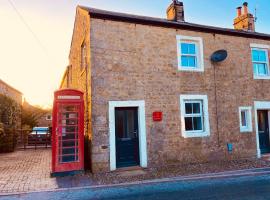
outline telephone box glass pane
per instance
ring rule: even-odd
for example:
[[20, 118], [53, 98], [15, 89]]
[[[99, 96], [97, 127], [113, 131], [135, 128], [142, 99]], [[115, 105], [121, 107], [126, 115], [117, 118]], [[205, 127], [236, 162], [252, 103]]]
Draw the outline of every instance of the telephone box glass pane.
[[78, 160], [78, 152], [79, 154], [78, 145], [78, 125], [79, 109], [79, 105], [70, 105], [64, 104], [66, 105], [60, 105], [59, 107], [58, 120], [58, 141], [59, 146], [58, 159], [60, 163], [75, 162], [79, 161]]

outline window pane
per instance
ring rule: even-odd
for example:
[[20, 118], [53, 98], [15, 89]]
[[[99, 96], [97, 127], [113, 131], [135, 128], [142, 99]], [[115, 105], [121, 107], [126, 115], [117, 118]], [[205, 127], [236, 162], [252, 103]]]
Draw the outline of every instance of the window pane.
[[266, 62], [266, 52], [264, 51], [259, 51], [259, 61], [264, 62]]
[[189, 44], [187, 43], [181, 43], [181, 53], [184, 54], [189, 54], [189, 49], [188, 51], [189, 47]]
[[191, 114], [192, 112], [192, 103], [185, 103], [185, 113], [187, 114]]
[[255, 63], [253, 63], [253, 71], [255, 75], [258, 75], [257, 70], [257, 64]]
[[193, 113], [194, 113], [196, 114], [201, 113], [200, 108], [200, 103], [193, 103]]
[[261, 75], [267, 75], [268, 73], [267, 72], [267, 68], [266, 64], [260, 63], [257, 64], [258, 70], [258, 74]]
[[266, 52], [265, 50], [252, 50], [252, 58], [253, 62], [265, 62], [267, 61], [267, 57]]
[[256, 50], [252, 50], [252, 60], [255, 61], [259, 61], [259, 52]]
[[194, 130], [202, 130], [202, 117], [194, 117], [193, 120]]
[[196, 67], [196, 57], [192, 57], [194, 56], [190, 57], [189, 56], [188, 61], [189, 65], [188, 66], [192, 67]]
[[181, 43], [181, 53], [184, 54], [191, 54], [195, 55], [196, 53], [196, 46], [195, 44], [185, 43]]
[[188, 57], [186, 56], [182, 56], [181, 58], [181, 62], [182, 66], [188, 66]]
[[189, 131], [193, 130], [192, 125], [192, 117], [185, 117], [185, 130], [187, 131]]
[[197, 63], [196, 65], [196, 56], [181, 56], [181, 62], [182, 66], [187, 67], [196, 67]]
[[189, 54], [196, 54], [196, 45], [194, 44], [189, 44]]
[[241, 124], [243, 127], [247, 126], [246, 113], [246, 111], [241, 111]]

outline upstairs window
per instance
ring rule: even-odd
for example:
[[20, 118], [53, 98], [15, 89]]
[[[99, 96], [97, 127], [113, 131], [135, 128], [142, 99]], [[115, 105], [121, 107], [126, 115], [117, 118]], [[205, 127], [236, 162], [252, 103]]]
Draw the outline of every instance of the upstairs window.
[[181, 44], [181, 61], [182, 67], [191, 68], [197, 68], [197, 56], [196, 51], [197, 51], [195, 43], [188, 43], [184, 42], [182, 43]]
[[178, 60], [178, 69], [182, 71], [204, 71], [203, 54], [203, 45], [202, 38], [185, 36], [177, 36], [177, 40]]
[[84, 41], [83, 44], [81, 46], [81, 70], [85, 69], [86, 67], [86, 60], [87, 62], [86, 53], [86, 45]]
[[269, 74], [269, 68], [267, 58], [267, 50], [261, 49], [257, 49], [253, 48], [252, 51], [252, 58], [254, 73], [255, 76], [268, 76]]
[[253, 69], [254, 78], [257, 79], [270, 79], [269, 64], [268, 52], [268, 48], [264, 48], [267, 46], [263, 45], [257, 45], [253, 44], [251, 50], [252, 59]]

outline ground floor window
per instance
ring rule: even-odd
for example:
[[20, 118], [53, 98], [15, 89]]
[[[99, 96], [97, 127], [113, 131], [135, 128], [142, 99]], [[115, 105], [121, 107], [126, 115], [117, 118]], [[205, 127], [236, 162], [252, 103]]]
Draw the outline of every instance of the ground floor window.
[[240, 107], [239, 110], [239, 116], [240, 128], [240, 132], [252, 132], [252, 120], [251, 111], [251, 107]]
[[180, 106], [181, 120], [182, 136], [187, 138], [190, 137], [200, 137], [209, 136], [210, 134], [209, 122], [208, 111], [208, 100], [207, 95], [180, 95]]
[[186, 131], [203, 131], [203, 123], [202, 106], [202, 101], [193, 101], [187, 100], [184, 102], [185, 106], [185, 111], [184, 109], [185, 115], [185, 127]]

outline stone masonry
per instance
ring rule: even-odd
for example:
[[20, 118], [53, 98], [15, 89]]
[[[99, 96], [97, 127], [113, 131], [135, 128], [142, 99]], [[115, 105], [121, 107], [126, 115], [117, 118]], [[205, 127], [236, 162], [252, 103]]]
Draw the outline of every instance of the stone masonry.
[[[270, 45], [270, 41], [246, 36], [238, 36], [226, 34], [172, 28], [125, 22], [118, 20], [100, 19], [96, 17], [90, 17], [85, 9], [78, 7], [70, 54], [70, 65], [72, 65], [72, 83], [69, 88], [76, 88], [85, 92], [87, 105], [86, 114], [87, 118], [86, 131], [89, 139], [90, 149], [91, 166], [94, 173], [109, 171], [109, 155], [110, 151], [109, 144], [109, 122], [108, 115], [109, 101], [145, 100], [148, 163], [149, 167], [154, 166], [189, 163], [198, 163], [216, 160], [237, 159], [252, 157], [256, 157], [256, 136], [254, 118], [254, 114], [252, 110], [252, 119], [253, 133], [240, 133], [238, 110], [240, 106], [254, 106], [254, 101], [264, 100], [270, 102], [270, 80], [253, 80], [253, 67], [252, 67], [250, 43]], [[208, 103], [210, 127], [210, 136], [202, 138], [182, 138], [181, 131], [179, 94], [199, 94], [208, 96]], [[204, 72], [184, 72], [178, 70], [176, 40], [177, 35], [200, 37], [203, 39], [204, 57]], [[220, 49], [226, 49], [229, 57], [222, 63], [213, 65], [210, 60], [211, 53]], [[83, 41], [87, 42], [87, 69], [80, 70], [80, 48]], [[163, 120], [159, 122], [153, 122], [152, 113], [158, 110], [163, 111]], [[233, 154], [228, 154], [226, 144], [230, 142], [234, 145]], [[215, 97], [215, 86], [217, 93]]]

